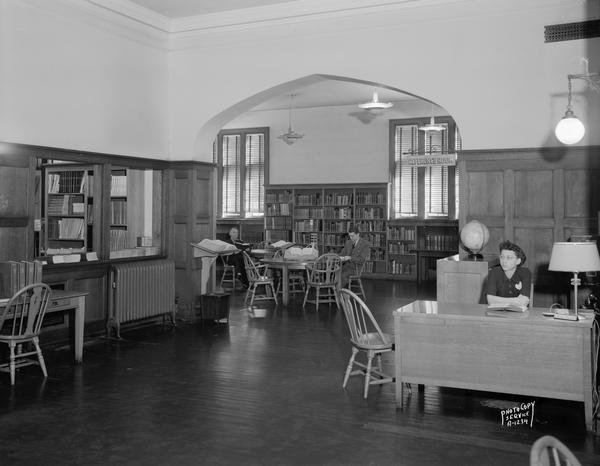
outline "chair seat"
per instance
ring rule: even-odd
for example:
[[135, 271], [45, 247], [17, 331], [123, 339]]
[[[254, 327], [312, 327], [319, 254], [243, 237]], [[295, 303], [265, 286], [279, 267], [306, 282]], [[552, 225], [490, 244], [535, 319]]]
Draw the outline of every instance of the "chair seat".
[[382, 334], [387, 341], [383, 341], [383, 340], [379, 334], [375, 332], [365, 333], [367, 334], [360, 335], [358, 341], [353, 341], [354, 344], [361, 349], [370, 349], [379, 350], [390, 349], [392, 348], [393, 336], [389, 334], [385, 333]]

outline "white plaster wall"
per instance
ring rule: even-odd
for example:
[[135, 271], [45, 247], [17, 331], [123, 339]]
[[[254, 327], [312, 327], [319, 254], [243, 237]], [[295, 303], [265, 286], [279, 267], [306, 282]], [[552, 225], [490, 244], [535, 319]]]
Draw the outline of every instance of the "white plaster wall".
[[[544, 44], [544, 25], [585, 19], [588, 2], [553, 0], [510, 0], [503, 2], [487, 0], [456, 2], [430, 2], [427, 8], [414, 7], [379, 13], [299, 21], [271, 27], [175, 36], [172, 43], [174, 50], [170, 57], [170, 127], [172, 154], [175, 159], [212, 160], [211, 143], [217, 131], [232, 118], [257, 103], [251, 100], [245, 109], [243, 100], [283, 83], [318, 73], [354, 78], [395, 87], [433, 100], [455, 118], [461, 130], [464, 149], [484, 149], [553, 146], [559, 145], [552, 135], [553, 127], [565, 111], [566, 74], [581, 72], [580, 57], [589, 55], [590, 43], [598, 47], [598, 41], [572, 41], [555, 44]], [[285, 168], [302, 180], [310, 169], [328, 172], [331, 166], [328, 159], [322, 159], [323, 165], [307, 167], [303, 160], [288, 157]], [[597, 96], [592, 95], [592, 108], [578, 112], [583, 118], [589, 110], [591, 123], [598, 125]], [[582, 144], [599, 144], [600, 136], [592, 130]], [[281, 161], [272, 160], [275, 171]], [[233, 113], [227, 110], [237, 105]], [[371, 141], [374, 147], [380, 142]]]
[[167, 117], [167, 59], [165, 49], [153, 39], [134, 32], [129, 33], [126, 25], [108, 22], [81, 9], [87, 2], [68, 0], [0, 0], [0, 141], [13, 142], [154, 158], [168, 158]]
[[[431, 113], [431, 106], [423, 102], [407, 101], [398, 103], [393, 107], [367, 123], [359, 120], [356, 106], [336, 106], [294, 109], [292, 115], [292, 126], [295, 131], [305, 134], [304, 138], [290, 146], [277, 137], [288, 130], [288, 110], [246, 112], [226, 125], [225, 129], [266, 126], [270, 127], [270, 145], [269, 184], [387, 183], [389, 179], [389, 120], [416, 117], [429, 117]], [[446, 114], [435, 111], [436, 116]]]

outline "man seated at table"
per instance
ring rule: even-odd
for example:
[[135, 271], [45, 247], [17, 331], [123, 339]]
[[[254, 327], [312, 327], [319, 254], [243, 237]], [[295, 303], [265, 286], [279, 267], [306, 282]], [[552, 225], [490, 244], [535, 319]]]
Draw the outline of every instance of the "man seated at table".
[[343, 263], [341, 273], [341, 287], [347, 287], [348, 285], [350, 276], [356, 274], [357, 272], [369, 257], [370, 247], [370, 243], [360, 237], [360, 232], [356, 226], [351, 226], [348, 231], [349, 239], [344, 246], [340, 254], [341, 259]]
[[233, 226], [229, 232], [229, 237], [223, 241], [235, 245], [239, 250], [239, 252], [226, 256], [226, 261], [228, 265], [233, 265], [235, 268], [236, 277], [239, 278], [244, 288], [248, 288], [249, 285], [245, 267], [244, 258], [242, 252], [250, 247], [250, 245], [244, 242], [239, 239], [239, 230]]

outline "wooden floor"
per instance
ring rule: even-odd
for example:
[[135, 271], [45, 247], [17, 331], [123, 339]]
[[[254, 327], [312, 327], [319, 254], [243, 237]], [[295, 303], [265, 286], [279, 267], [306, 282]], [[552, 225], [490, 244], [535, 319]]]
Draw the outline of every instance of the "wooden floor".
[[[83, 366], [73, 366], [68, 348], [46, 349], [50, 377], [45, 381], [36, 367], [23, 368], [13, 389], [6, 374], [0, 374], [0, 465], [447, 465], [527, 465], [530, 445], [540, 436], [549, 432], [566, 442], [583, 464], [600, 465], [600, 441], [584, 431], [583, 404], [537, 399], [533, 427], [502, 427], [499, 410], [533, 400], [514, 396], [430, 387], [415, 389], [404, 410], [396, 409], [393, 384], [372, 388], [368, 400], [362, 399], [362, 379], [352, 378], [345, 392], [340, 386], [350, 349], [343, 313], [333, 307], [302, 310], [299, 298], [288, 309], [270, 307], [266, 318], [255, 318], [242, 307], [239, 293], [232, 300], [229, 326], [179, 322], [176, 329], [154, 326], [123, 332], [123, 341], [91, 340], [86, 343]], [[434, 292], [404, 282], [367, 281], [367, 301], [385, 331], [392, 331], [392, 310], [414, 299], [432, 297]], [[386, 368], [393, 370], [392, 359], [386, 360]]]

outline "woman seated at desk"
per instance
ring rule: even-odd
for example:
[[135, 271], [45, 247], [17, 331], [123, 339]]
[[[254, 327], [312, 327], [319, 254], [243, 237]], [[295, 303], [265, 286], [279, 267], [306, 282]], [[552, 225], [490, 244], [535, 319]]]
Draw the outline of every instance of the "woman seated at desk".
[[504, 303], [521, 305], [526, 307], [529, 303], [529, 298], [531, 287], [531, 274], [528, 268], [523, 267], [526, 257], [522, 249], [517, 245], [509, 241], [505, 241], [499, 244], [500, 257], [499, 257], [500, 265], [490, 269], [488, 274], [486, 291], [488, 304], [497, 304]]

